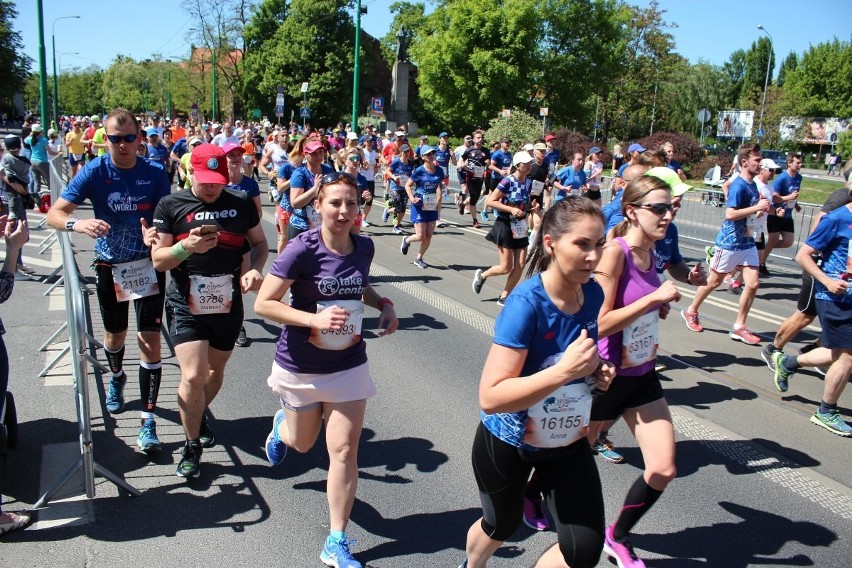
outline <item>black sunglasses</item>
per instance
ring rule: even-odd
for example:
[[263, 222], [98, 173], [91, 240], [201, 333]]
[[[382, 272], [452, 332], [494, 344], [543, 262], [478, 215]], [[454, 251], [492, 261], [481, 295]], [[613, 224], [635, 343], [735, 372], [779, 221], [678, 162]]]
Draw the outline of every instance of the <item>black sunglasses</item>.
[[116, 144], [121, 142], [130, 143], [135, 142], [138, 136], [137, 134], [129, 134], [125, 135], [107, 135], [107, 139], [112, 143]]
[[357, 188], [358, 186], [357, 179], [350, 174], [342, 171], [337, 171], [326, 174], [322, 177], [320, 185], [322, 186], [342, 181], [351, 185]]
[[672, 212], [674, 209], [673, 205], [666, 203], [630, 203], [635, 207], [643, 208], [649, 210], [656, 215], [661, 216], [665, 215], [666, 212]]

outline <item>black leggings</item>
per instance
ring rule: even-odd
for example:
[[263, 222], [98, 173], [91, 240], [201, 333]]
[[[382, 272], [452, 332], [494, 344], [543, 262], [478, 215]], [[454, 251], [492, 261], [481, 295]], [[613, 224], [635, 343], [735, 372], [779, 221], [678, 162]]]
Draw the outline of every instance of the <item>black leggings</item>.
[[567, 447], [531, 452], [517, 448], [497, 438], [480, 423], [473, 444], [472, 463], [483, 509], [482, 529], [494, 541], [504, 541], [510, 538], [522, 521], [524, 489], [533, 467], [539, 480], [558, 535], [559, 546], [566, 563], [573, 568], [593, 567], [598, 564], [603, 546], [605, 517], [601, 483], [592, 452], [587, 440], [583, 438]]

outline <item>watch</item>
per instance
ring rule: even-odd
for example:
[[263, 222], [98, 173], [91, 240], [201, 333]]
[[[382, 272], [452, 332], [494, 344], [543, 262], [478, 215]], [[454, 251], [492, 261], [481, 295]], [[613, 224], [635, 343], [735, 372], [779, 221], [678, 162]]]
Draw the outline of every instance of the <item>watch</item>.
[[65, 223], [65, 227], [66, 231], [70, 232], [74, 231], [73, 227], [79, 220], [79, 219], [71, 217], [69, 217], [66, 221]]

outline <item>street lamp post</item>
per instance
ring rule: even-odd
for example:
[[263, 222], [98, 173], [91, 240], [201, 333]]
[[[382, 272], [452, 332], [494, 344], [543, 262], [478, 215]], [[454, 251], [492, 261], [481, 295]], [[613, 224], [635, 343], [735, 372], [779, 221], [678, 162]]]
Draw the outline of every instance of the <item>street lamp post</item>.
[[58, 100], [59, 98], [56, 55], [55, 42], [55, 28], [56, 22], [65, 19], [79, 19], [80, 15], [74, 15], [70, 16], [65, 16], [55, 19], [52, 24], [52, 49], [53, 53], [54, 93], [53, 107], [54, 115], [54, 119], [58, 126], [59, 120], [59, 104]]
[[361, 0], [357, 0], [356, 7], [355, 30], [354, 53], [353, 84], [352, 107], [352, 113], [351, 124], [354, 131], [358, 132], [357, 111], [359, 92], [360, 66], [360, 46], [361, 24], [361, 15], [367, 13], [367, 7], [362, 8], [362, 4]]
[[768, 85], [769, 73], [772, 56], [772, 37], [762, 24], [758, 25], [758, 29], [764, 32], [769, 38], [770, 43], [767, 62], [763, 96], [758, 130], [762, 132], [762, 126], [764, 114], [766, 97]]

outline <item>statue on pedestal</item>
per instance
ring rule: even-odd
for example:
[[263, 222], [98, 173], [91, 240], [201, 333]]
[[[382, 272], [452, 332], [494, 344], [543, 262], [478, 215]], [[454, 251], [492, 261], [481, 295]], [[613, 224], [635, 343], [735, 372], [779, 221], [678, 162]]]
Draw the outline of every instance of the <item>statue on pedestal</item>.
[[397, 52], [397, 61], [402, 62], [408, 62], [408, 52], [407, 54], [409, 39], [408, 34], [404, 26], [402, 26], [396, 35], [398, 41]]

